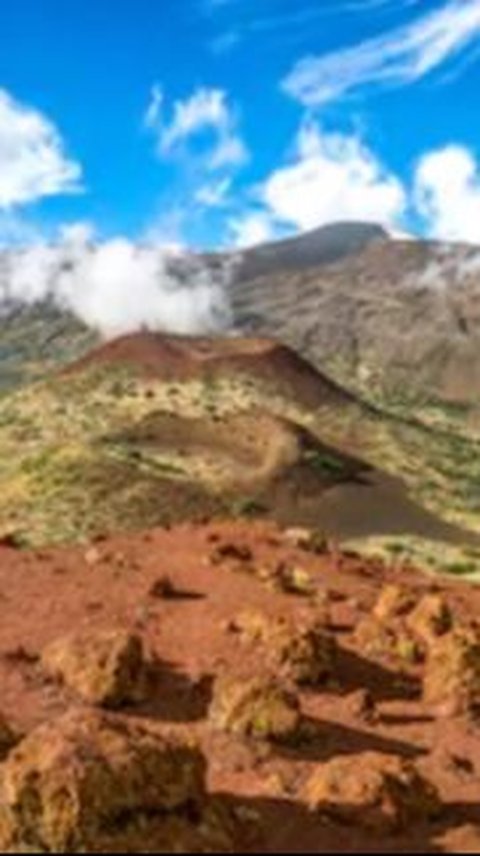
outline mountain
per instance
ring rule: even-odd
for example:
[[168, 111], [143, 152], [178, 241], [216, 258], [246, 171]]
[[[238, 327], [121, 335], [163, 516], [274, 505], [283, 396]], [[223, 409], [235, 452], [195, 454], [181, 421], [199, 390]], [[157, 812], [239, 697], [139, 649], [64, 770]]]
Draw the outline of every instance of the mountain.
[[414, 404], [460, 407], [476, 405], [480, 391], [480, 252], [473, 247], [408, 241], [377, 241], [358, 252], [330, 265], [283, 271], [240, 282], [231, 290], [236, 323], [242, 330], [265, 335], [274, 334], [347, 385], [369, 396], [378, 394], [380, 400], [402, 398]]
[[[70, 277], [70, 294], [72, 302], [76, 303], [75, 295], [85, 290], [84, 278], [89, 277], [89, 267], [96, 248], [61, 245], [47, 248], [45, 252], [34, 251], [30, 259], [27, 251], [0, 251], [0, 340], [0, 390], [11, 388], [24, 381], [45, 375], [54, 365], [68, 362], [99, 342], [99, 336], [91, 330], [75, 315], [67, 309], [65, 277]], [[275, 276], [286, 270], [297, 270], [343, 258], [372, 242], [386, 239], [386, 233], [380, 227], [358, 223], [347, 223], [323, 228], [301, 236], [239, 252], [220, 254], [178, 254], [148, 249], [151, 256], [145, 266], [150, 277], [157, 261], [159, 278], [168, 277], [164, 299], [168, 301], [176, 286], [187, 291], [178, 312], [184, 312], [190, 283], [208, 284], [211, 280], [221, 290], [223, 285], [231, 281], [238, 283], [263, 275]], [[132, 276], [145, 276], [145, 268], [137, 261], [145, 247], [131, 248], [138, 265], [133, 268]], [[106, 277], [110, 258], [103, 262], [99, 277]], [[25, 294], [25, 304], [19, 303], [18, 294]], [[211, 324], [216, 329], [217, 319], [212, 316]], [[217, 328], [225, 329], [222, 318]], [[201, 294], [198, 300], [203, 301], [206, 295]], [[107, 300], [113, 300], [110, 291]]]
[[298, 271], [339, 261], [357, 253], [372, 244], [384, 243], [389, 240], [389, 233], [379, 225], [357, 222], [338, 222], [293, 237], [249, 248], [241, 253], [239, 263], [236, 269], [236, 282], [244, 282], [262, 276], [270, 276], [288, 271]]
[[98, 339], [97, 335], [83, 324], [70, 313], [61, 310], [48, 300], [28, 306], [16, 305], [5, 307], [0, 317], [0, 394], [25, 383], [44, 377], [61, 364], [73, 359], [88, 350]]
[[[476, 250], [468, 247], [392, 241], [379, 230], [355, 224], [338, 224], [311, 234], [248, 251], [232, 262], [232, 255], [170, 259], [176, 277], [187, 290], [192, 267], [216, 278], [215, 268], [230, 271], [230, 294], [236, 329], [264, 344], [247, 348], [241, 337], [223, 339], [215, 359], [200, 358], [201, 340], [164, 337], [161, 345], [144, 335], [142, 347], [133, 354], [133, 363], [151, 353], [154, 366], [171, 367], [171, 387], [192, 371], [209, 371], [218, 356], [234, 378], [240, 365], [250, 364], [251, 378], [241, 395], [256, 407], [300, 424], [325, 445], [368, 464], [374, 471], [402, 481], [414, 502], [461, 530], [478, 531], [480, 464], [479, 416], [476, 412], [477, 333], [476, 312], [478, 286]], [[129, 338], [102, 346], [89, 357], [88, 352], [100, 345], [100, 337], [69, 313], [54, 306], [51, 298], [28, 307], [6, 306], [0, 327], [3, 358], [0, 362], [0, 379], [4, 394], [33, 379], [44, 380], [54, 371], [85, 356], [82, 369], [124, 350]], [[5, 414], [34, 394], [40, 402], [49, 383], [6, 397]], [[276, 396], [250, 395], [258, 378], [282, 387], [282, 408], [276, 407]], [[319, 264], [329, 240], [337, 249], [348, 236], [341, 261]], [[56, 411], [69, 410], [48, 397], [48, 420], [53, 409], [55, 430], [65, 431]], [[79, 423], [82, 406], [95, 422], [89, 403], [79, 397], [72, 408]], [[291, 346], [297, 355], [265, 343], [272, 338]], [[203, 379], [201, 400], [209, 402], [213, 393]], [[260, 257], [264, 275], [248, 279]], [[19, 448], [15, 432], [3, 451]], [[221, 406], [229, 412], [236, 408], [222, 394]], [[61, 400], [71, 393], [63, 378]], [[23, 496], [28, 495], [30, 480], [23, 477]], [[53, 512], [49, 528], [59, 528]], [[187, 407], [188, 419], [199, 412]], [[110, 405], [110, 393], [99, 406]], [[120, 466], [116, 459], [112, 484]], [[123, 457], [121, 479], [127, 476]], [[385, 502], [377, 510], [381, 520]], [[393, 526], [390, 516], [384, 529]], [[360, 242], [364, 249], [351, 249]]]

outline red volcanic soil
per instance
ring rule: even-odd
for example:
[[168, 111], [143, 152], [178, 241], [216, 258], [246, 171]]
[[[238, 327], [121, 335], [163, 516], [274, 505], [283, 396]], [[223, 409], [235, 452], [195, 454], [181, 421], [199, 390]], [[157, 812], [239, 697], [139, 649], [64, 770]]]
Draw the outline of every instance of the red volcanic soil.
[[[14, 728], [26, 733], [78, 704], [74, 695], [46, 677], [39, 659], [46, 646], [72, 631], [128, 630], [138, 634], [157, 663], [158, 674], [145, 701], [125, 707], [121, 715], [132, 721], [166, 723], [176, 733], [197, 739], [208, 763], [208, 791], [221, 797], [242, 820], [234, 850], [253, 852], [475, 852], [480, 847], [480, 726], [464, 711], [434, 708], [422, 700], [421, 685], [430, 657], [413, 657], [407, 641], [394, 638], [396, 655], [390, 642], [369, 648], [370, 616], [380, 594], [392, 583], [402, 586], [413, 607], [427, 594], [441, 595], [451, 611], [455, 626], [475, 627], [480, 609], [480, 590], [475, 586], [434, 579], [408, 567], [385, 568], [380, 562], [343, 554], [332, 547], [305, 542], [306, 549], [296, 546], [298, 539], [266, 523], [226, 523], [194, 525], [98, 540], [91, 548], [66, 548], [28, 552], [0, 546], [0, 711]], [[246, 613], [261, 615], [266, 622], [289, 618], [298, 632], [314, 618], [339, 647], [331, 675], [317, 686], [295, 688], [307, 727], [302, 740], [287, 746], [218, 733], [207, 717], [217, 676], [262, 674], [262, 645], [246, 643], [238, 631]], [[387, 756], [408, 760], [438, 789], [442, 812], [433, 821], [413, 823], [402, 817], [398, 830], [364, 829], [349, 805], [341, 806], [346, 818], [341, 821], [307, 807], [304, 787], [313, 774], [333, 759], [351, 759], [354, 772], [368, 769], [368, 753], [376, 753], [376, 764], [392, 764]], [[378, 625], [389, 634], [406, 615], [404, 604], [392, 609], [388, 594], [382, 611], [377, 610]], [[449, 627], [437, 625], [433, 633], [452, 632]]]
[[117, 338], [95, 349], [66, 369], [63, 373], [76, 373], [96, 367], [122, 365], [132, 366], [145, 377], [166, 380], [199, 378], [221, 373], [243, 372], [259, 379], [289, 388], [297, 398], [313, 404], [330, 399], [349, 401], [351, 396], [332, 381], [313, 368], [309, 363], [286, 346], [269, 339], [235, 337], [184, 337], [144, 331]]

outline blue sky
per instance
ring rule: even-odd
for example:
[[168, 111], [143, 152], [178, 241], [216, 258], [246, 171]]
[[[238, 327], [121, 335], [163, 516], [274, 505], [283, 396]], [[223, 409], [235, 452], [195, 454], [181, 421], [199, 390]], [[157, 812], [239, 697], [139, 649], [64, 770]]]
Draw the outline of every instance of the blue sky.
[[133, 239], [211, 246], [252, 243], [341, 219], [379, 220], [396, 230], [480, 243], [480, 0], [197, 0], [21, 0], [0, 5], [0, 243], [34, 241], [64, 233], [69, 224], [104, 238], [120, 235]]

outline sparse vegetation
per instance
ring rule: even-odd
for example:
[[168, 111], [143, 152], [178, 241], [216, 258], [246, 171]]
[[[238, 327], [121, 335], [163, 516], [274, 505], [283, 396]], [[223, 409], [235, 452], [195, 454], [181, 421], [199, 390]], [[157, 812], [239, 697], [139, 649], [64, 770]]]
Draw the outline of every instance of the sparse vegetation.
[[324, 452], [320, 452], [315, 450], [308, 450], [305, 454], [305, 461], [318, 472], [327, 475], [342, 476], [345, 472], [345, 465], [342, 460]]

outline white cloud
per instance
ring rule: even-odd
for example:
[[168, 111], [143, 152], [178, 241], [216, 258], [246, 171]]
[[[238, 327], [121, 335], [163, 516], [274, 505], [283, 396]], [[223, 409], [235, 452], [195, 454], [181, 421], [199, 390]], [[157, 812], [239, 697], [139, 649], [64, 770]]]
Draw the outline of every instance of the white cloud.
[[480, 243], [480, 165], [468, 149], [459, 145], [450, 145], [438, 150], [425, 154], [420, 160], [416, 170], [414, 198], [417, 209], [424, 220], [429, 236], [444, 240]]
[[327, 103], [362, 88], [378, 85], [402, 86], [418, 81], [453, 58], [480, 38], [480, 0], [451, 0], [438, 9], [424, 15], [408, 25], [397, 28], [379, 37], [368, 40], [352, 47], [331, 52], [319, 57], [307, 57], [298, 62], [282, 84], [284, 90], [305, 105], [315, 106]]
[[88, 224], [78, 223], [63, 229], [62, 240], [56, 246], [40, 241], [27, 248], [13, 250], [3, 256], [0, 267], [0, 303], [31, 305], [49, 298], [60, 308], [70, 310], [87, 324], [98, 329], [108, 338], [141, 329], [162, 330], [183, 334], [197, 334], [228, 329], [231, 323], [226, 284], [230, 276], [230, 265], [220, 266], [212, 271], [201, 262], [178, 248], [167, 248], [163, 246], [139, 246], [121, 237], [99, 244], [91, 244], [92, 232]]
[[[358, 137], [334, 133], [325, 133], [318, 125], [310, 123], [302, 126], [297, 137], [295, 155], [292, 162], [274, 171], [259, 189], [258, 196], [263, 205], [263, 217], [268, 218], [270, 234], [282, 224], [302, 230], [318, 227], [333, 221], [348, 220], [357, 220], [381, 223], [394, 226], [401, 224], [406, 205], [406, 192], [400, 180], [386, 170], [370, 149], [365, 146]], [[246, 230], [264, 222], [259, 228], [267, 229], [265, 221], [253, 218], [249, 227], [247, 215]]]
[[161, 89], [157, 84], [153, 89], [150, 103], [145, 114], [145, 124], [157, 134], [158, 154], [163, 157], [178, 153], [184, 154], [186, 145], [193, 143], [205, 134], [210, 134], [211, 138], [207, 156], [204, 160], [206, 168], [213, 172], [224, 167], [234, 167], [242, 165], [248, 158], [247, 149], [239, 134], [235, 112], [229, 103], [227, 94], [224, 90], [200, 87], [184, 100], [175, 101], [173, 108], [171, 120], [167, 121], [165, 116], [164, 97]]
[[275, 224], [270, 214], [265, 212], [248, 213], [245, 217], [232, 218], [229, 225], [235, 247], [245, 248], [257, 245], [273, 240], [276, 236], [276, 231]]
[[0, 90], [0, 210], [9, 211], [15, 206], [30, 203], [45, 197], [61, 194], [78, 192], [81, 178], [81, 166], [66, 156], [62, 139], [58, 131], [51, 121], [40, 112], [17, 101], [5, 90]]

